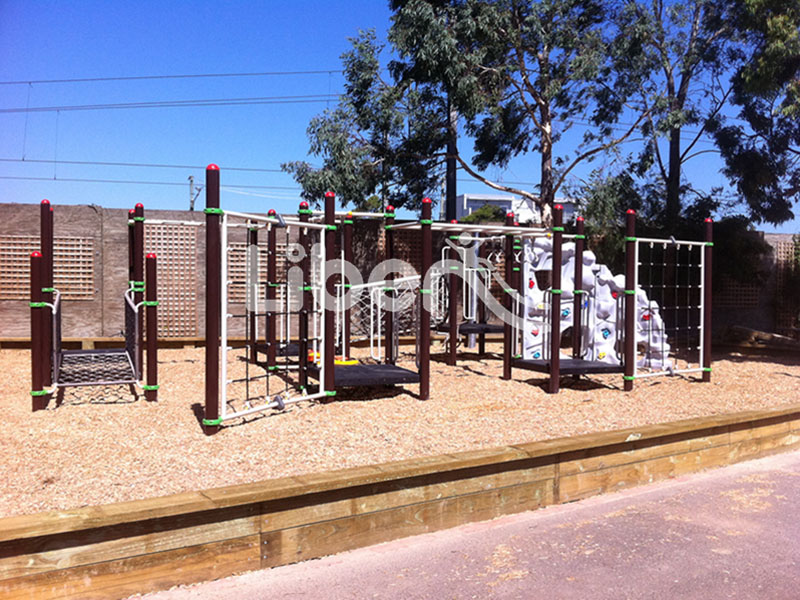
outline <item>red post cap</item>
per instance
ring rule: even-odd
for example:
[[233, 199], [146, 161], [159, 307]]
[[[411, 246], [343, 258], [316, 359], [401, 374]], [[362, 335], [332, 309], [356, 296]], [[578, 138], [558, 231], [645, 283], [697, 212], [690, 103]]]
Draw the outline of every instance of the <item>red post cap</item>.
[[709, 223], [713, 222], [713, 219], [709, 217], [706, 217], [704, 221], [705, 223]]
[[156, 254], [151, 252], [152, 253], [147, 253], [146, 258], [149, 259], [156, 259]]
[[352, 212], [348, 212], [346, 216], [348, 219], [352, 219], [353, 215]]
[[512, 218], [514, 217], [514, 213], [512, 212], [508, 212], [506, 216], [508, 218]]
[[626, 212], [626, 214], [636, 214], [636, 211], [633, 209], [628, 209]]
[[452, 224], [456, 224], [458, 223], [457, 219], [451, 219], [450, 223]]
[[563, 210], [563, 206], [560, 204], [555, 204], [554, 207], [555, 210]]
[[130, 209], [129, 211], [129, 215], [134, 215], [135, 213], [134, 209]]
[[40, 258], [42, 255], [40, 251], [34, 251], [31, 253], [31, 257]]
[[43, 199], [41, 202], [41, 204], [45, 205], [49, 205], [50, 203], [51, 202], [47, 199]]
[[309, 206], [308, 202], [305, 201], [301, 201], [299, 206], [300, 206], [301, 209], [307, 209]]
[[519, 226], [519, 222], [517, 221], [515, 221], [514, 224], [514, 226], [518, 227]]
[[219, 167], [215, 164], [211, 163], [213, 164], [209, 164], [206, 168], [206, 170], [210, 170], [217, 171], [219, 170]]
[[386, 210], [388, 212], [393, 212], [395, 211], [395, 207], [392, 205], [387, 205]]
[[275, 216], [277, 214], [275, 210], [276, 209], [269, 209], [268, 214], [268, 216]]
[[578, 221], [584, 222], [582, 221], [584, 221], [584, 217], [580, 216], [577, 216], [576, 219]]
[[424, 197], [422, 201], [423, 204], [428, 204], [432, 203], [432, 200], [428, 197]]
[[135, 206], [135, 208], [144, 208], [143, 204], [141, 203], [137, 203]]
[[335, 193], [332, 191], [329, 191], [325, 192], [325, 198], [335, 197]]

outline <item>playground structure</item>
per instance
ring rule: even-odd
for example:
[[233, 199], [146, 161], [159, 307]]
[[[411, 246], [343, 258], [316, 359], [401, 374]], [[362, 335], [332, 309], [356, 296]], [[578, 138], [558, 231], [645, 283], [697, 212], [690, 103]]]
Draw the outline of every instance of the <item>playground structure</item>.
[[[420, 400], [430, 395], [430, 331], [447, 333], [447, 362], [455, 366], [458, 338], [468, 335], [484, 354], [486, 334], [503, 332], [503, 379], [511, 379], [514, 368], [548, 374], [547, 392], [557, 393], [563, 376], [621, 373], [627, 391], [637, 378], [696, 373], [710, 381], [711, 220], [707, 220], [705, 242], [635, 238], [635, 212], [627, 215], [625, 275], [613, 275], [586, 249], [583, 221], [578, 217], [574, 235], [564, 232], [561, 207], [555, 206], [553, 228], [520, 227], [509, 213], [503, 226], [432, 222], [430, 200], [424, 200], [421, 220], [397, 224], [391, 207], [384, 213], [336, 213], [334, 194], [325, 194], [325, 211], [313, 211], [303, 202], [296, 217], [223, 211], [220, 207], [220, 170], [211, 164], [206, 171], [206, 359], [204, 430], [214, 434], [224, 423], [298, 402], [334, 397], [339, 389], [418, 383]], [[52, 208], [42, 203], [42, 251], [31, 257], [32, 366], [34, 409], [43, 408], [56, 388], [71, 385], [136, 384], [142, 376], [143, 326], [142, 307], [147, 308], [148, 346], [146, 397], [154, 400], [157, 392], [155, 255], [147, 254], [147, 286], [143, 285], [144, 209], [138, 204], [129, 222], [129, 286], [125, 294], [126, 346], [124, 350], [63, 351], [60, 347], [60, 296], [52, 287]], [[352, 269], [354, 219], [381, 219], [385, 235], [385, 259], [394, 259], [397, 231], [417, 231], [421, 241], [422, 274], [386, 269], [366, 281]], [[416, 335], [416, 370], [398, 366], [400, 333]], [[354, 332], [369, 344], [369, 359], [355, 360], [351, 355]], [[233, 273], [231, 255], [244, 251], [244, 271]], [[244, 304], [231, 301], [232, 289], [243, 281]], [[202, 223], [148, 219], [152, 225], [198, 225]], [[244, 324], [244, 342], [231, 335], [236, 320]], [[434, 251], [434, 231], [445, 240], [442, 249]], [[500, 301], [491, 291], [500, 286]], [[246, 244], [233, 243], [246, 235]], [[497, 265], [504, 261], [503, 278]]]
[[[121, 349], [66, 350], [62, 346], [62, 304], [60, 291], [53, 286], [53, 208], [46, 199], [40, 204], [41, 249], [32, 253], [30, 259], [30, 305], [32, 386], [31, 391], [33, 411], [46, 408], [53, 394], [67, 387], [121, 385], [137, 386], [144, 391], [147, 401], [156, 401], [158, 389], [157, 352], [157, 259], [154, 253], [144, 254], [144, 207], [139, 203], [129, 214], [129, 282], [123, 298], [125, 317], [125, 346]], [[143, 382], [144, 350], [146, 346], [146, 382]], [[146, 344], [144, 334], [144, 311], [146, 311]]]

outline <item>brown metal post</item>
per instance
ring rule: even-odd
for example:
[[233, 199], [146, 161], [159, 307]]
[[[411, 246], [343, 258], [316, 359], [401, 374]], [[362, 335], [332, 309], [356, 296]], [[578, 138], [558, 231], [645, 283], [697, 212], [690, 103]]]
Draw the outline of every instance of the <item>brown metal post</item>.
[[44, 304], [42, 288], [44, 260], [40, 251], [34, 251], [30, 257], [30, 305], [31, 313], [30, 317], [31, 333], [31, 363], [32, 385], [31, 389], [32, 409], [34, 411], [46, 408], [48, 400], [44, 387], [44, 371], [46, 367], [43, 329], [44, 321], [42, 314], [49, 309]]
[[[457, 344], [459, 340], [459, 321], [458, 314], [459, 282], [459, 266], [450, 265], [448, 278], [449, 296], [448, 311], [449, 331], [448, 358], [447, 363], [451, 366], [455, 366], [457, 362]], [[448, 253], [448, 258], [455, 263], [459, 263], [459, 254], [456, 248], [450, 246]], [[447, 236], [451, 243], [458, 243], [459, 236], [451, 233]], [[456, 224], [457, 220], [450, 220], [450, 224]]]
[[[43, 262], [42, 277], [43, 301], [52, 305], [53, 300], [53, 210], [48, 200], [41, 201], [40, 210], [41, 232], [40, 246]], [[44, 362], [43, 373], [44, 386], [49, 388], [52, 384], [53, 364], [53, 313], [49, 308], [41, 312], [43, 324], [42, 332], [44, 353], [42, 358]]]
[[220, 173], [217, 165], [211, 163], [206, 170], [206, 210], [206, 319], [205, 328], [206, 334], [205, 371], [205, 407], [203, 423], [205, 434], [210, 435], [216, 433], [221, 422], [219, 415], [220, 371], [219, 356], [221, 317], [221, 286], [222, 282], [221, 263], [221, 235], [220, 228], [222, 211], [220, 209]]
[[[321, 283], [320, 292], [322, 296], [324, 311], [324, 331], [323, 338], [325, 375], [324, 388], [327, 395], [331, 396], [335, 395], [335, 306], [331, 306], [331, 299], [335, 297], [335, 278], [326, 270], [326, 281]], [[335, 258], [336, 238], [335, 209], [335, 193], [329, 190], [325, 195], [324, 207], [326, 228], [325, 233], [325, 244], [326, 260], [330, 261]], [[323, 295], [322, 288], [323, 283], [327, 296]]]
[[[513, 311], [513, 299], [512, 294], [514, 290], [513, 283], [513, 253], [514, 238], [513, 234], [506, 234], [505, 238], [504, 257], [505, 268], [504, 269], [504, 289], [503, 304], [506, 311], [504, 318], [503, 368], [503, 372], [502, 379], [509, 380], [512, 376], [512, 323], [510, 322]], [[509, 212], [506, 216], [505, 226], [512, 226], [514, 222], [514, 214]]]
[[703, 351], [702, 362], [703, 374], [702, 378], [704, 382], [710, 382], [712, 370], [711, 362], [712, 340], [712, 260], [713, 238], [713, 222], [711, 218], [705, 218], [705, 224], [704, 269], [703, 294], [703, 304], [704, 308], [703, 329], [702, 333], [703, 339]]
[[[144, 277], [144, 209], [142, 203], [136, 203], [134, 211], [134, 249], [133, 253], [134, 289], [134, 302], [138, 307], [144, 299], [144, 290], [145, 286]], [[136, 378], [141, 380], [144, 351], [143, 343], [144, 339], [144, 316], [143, 311], [139, 310], [137, 318], [138, 324], [138, 331], [136, 365]]]
[[128, 287], [131, 286], [134, 279], [133, 271], [134, 267], [134, 223], [135, 211], [131, 208], [128, 212], [128, 256], [129, 260], [128, 267]]
[[[573, 311], [572, 342], [572, 355], [573, 359], [580, 359], [582, 355], [581, 336], [582, 311], [584, 300], [586, 295], [582, 287], [583, 267], [583, 255], [585, 248], [585, 223], [583, 217], [579, 216], [576, 219], [575, 252], [574, 259], [574, 288]], [[578, 374], [573, 377], [578, 380]]]
[[[300, 262], [300, 266], [302, 274], [302, 282], [300, 290], [302, 297], [302, 302], [298, 320], [299, 386], [304, 389], [308, 389], [309, 339], [309, 312], [313, 306], [313, 297], [311, 289], [311, 278], [310, 259], [311, 245], [308, 230], [301, 225], [299, 236], [299, 242], [303, 250], [303, 257]], [[299, 218], [302, 223], [307, 223], [312, 212], [307, 202], [302, 201], [298, 210]], [[291, 323], [288, 305], [285, 317]], [[288, 300], [289, 291], [288, 282], [286, 292]], [[324, 382], [320, 382], [321, 389]]]
[[[343, 237], [344, 251], [344, 260], [348, 265], [353, 263], [353, 218], [350, 212], [343, 221], [344, 227]], [[345, 360], [349, 359], [351, 330], [351, 302], [346, 302], [345, 306], [343, 328], [342, 351], [342, 356]], [[341, 280], [343, 296], [347, 299], [347, 294], [351, 288], [351, 284], [345, 281], [345, 274], [342, 273]]]
[[[256, 348], [257, 340], [256, 331], [258, 283], [258, 268], [256, 268], [256, 284], [246, 291], [246, 297], [256, 295], [252, 300], [252, 305], [246, 306], [248, 326], [248, 334], [249, 356], [250, 362], [254, 364], [258, 362], [257, 350]], [[251, 256], [254, 255], [257, 262], [259, 258], [258, 249], [258, 229], [255, 225], [248, 228], [248, 246], [247, 251]], [[255, 252], [252, 251], [255, 247]]]
[[[423, 297], [421, 303], [419, 333], [420, 342], [419, 349], [420, 400], [428, 400], [430, 396], [430, 308], [429, 303], [432, 299], [432, 290], [420, 287], [420, 292]], [[433, 260], [432, 211], [432, 202], [430, 198], [424, 198], [422, 202], [421, 223], [421, 232], [422, 242], [421, 246], [422, 262], [421, 283], [429, 278]]]
[[551, 292], [550, 328], [550, 376], [547, 393], [558, 393], [560, 385], [560, 352], [561, 330], [561, 302], [562, 262], [563, 222], [563, 207], [557, 203], [553, 208]]
[[147, 331], [146, 340], [147, 353], [146, 368], [146, 383], [143, 387], [147, 401], [157, 401], [158, 397], [158, 319], [157, 278], [157, 259], [155, 253], [147, 253], [146, 258], [146, 288], [144, 305], [146, 309], [146, 327]]
[[[386, 364], [394, 364], [396, 360], [394, 353], [394, 292], [390, 291], [394, 277], [394, 273], [390, 272], [386, 274], [386, 288], [383, 294], [390, 293], [387, 308], [384, 312], [385, 334], [384, 338], [385, 352], [384, 360]], [[389, 261], [394, 258], [394, 246], [395, 234], [391, 227], [394, 223], [395, 219], [394, 206], [388, 205], [384, 214], [385, 220], [385, 250], [386, 260]]]
[[628, 209], [626, 213], [626, 266], [625, 270], [626, 286], [625, 294], [624, 351], [624, 391], [632, 391], [634, 384], [634, 370], [636, 358], [635, 354], [636, 344], [636, 324], [635, 320], [636, 298], [636, 271], [637, 267], [635, 254], [636, 248], [636, 212], [632, 209]]
[[[277, 297], [277, 289], [280, 284], [277, 281], [277, 232], [274, 222], [268, 230], [267, 281], [266, 295], [267, 303], [269, 308], [266, 313], [265, 332], [265, 339], [267, 351], [267, 362], [268, 370], [274, 370], [276, 363], [277, 350], [276, 346], [277, 342], [276, 317], [274, 307]], [[269, 209], [268, 216], [275, 217], [277, 213], [274, 209]]]

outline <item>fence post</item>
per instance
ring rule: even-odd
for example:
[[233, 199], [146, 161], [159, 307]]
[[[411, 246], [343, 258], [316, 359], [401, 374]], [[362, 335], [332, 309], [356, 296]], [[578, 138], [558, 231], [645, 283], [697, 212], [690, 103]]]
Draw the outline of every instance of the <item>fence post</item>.
[[632, 209], [628, 209], [626, 213], [626, 260], [625, 277], [626, 281], [625, 298], [625, 319], [624, 328], [625, 332], [624, 349], [624, 391], [633, 391], [635, 377], [634, 372], [636, 357], [635, 353], [636, 347], [636, 322], [635, 318], [636, 300], [636, 271], [637, 267], [636, 260], [636, 212]]
[[[504, 320], [503, 367], [503, 372], [502, 379], [509, 380], [512, 376], [512, 327], [513, 299], [512, 294], [514, 290], [513, 283], [513, 255], [514, 235], [506, 233], [505, 237], [504, 260], [504, 278], [503, 303], [506, 313]], [[512, 226], [514, 222], [514, 214], [510, 212], [506, 216], [505, 226]]]
[[222, 213], [220, 206], [220, 174], [218, 165], [210, 164], [206, 169], [206, 183], [205, 187], [206, 197], [206, 306], [205, 397], [205, 407], [203, 423], [205, 434], [210, 435], [216, 433], [221, 422], [219, 415], [220, 370], [219, 359], [221, 316], [221, 252], [220, 217]]
[[703, 353], [702, 360], [703, 374], [702, 378], [704, 382], [710, 382], [712, 369], [711, 364], [712, 338], [712, 261], [713, 239], [713, 222], [711, 218], [705, 218], [705, 225], [704, 268], [703, 295], [704, 316], [703, 325]]
[[548, 393], [558, 393], [560, 386], [560, 357], [561, 323], [562, 246], [564, 229], [563, 224], [563, 206], [557, 203], [553, 208], [552, 247], [552, 258], [550, 328], [550, 377], [548, 385]]
[[[313, 307], [313, 303], [310, 260], [311, 246], [309, 239], [308, 229], [300, 225], [299, 242], [303, 250], [300, 266], [302, 274], [302, 279], [300, 290], [302, 301], [298, 321], [299, 384], [302, 389], [307, 390], [308, 386], [309, 340], [309, 312]], [[301, 201], [298, 212], [300, 223], [308, 223], [312, 211], [307, 202]], [[286, 295], [287, 303], [285, 314], [285, 321], [288, 325], [287, 346], [291, 343], [291, 308], [288, 303], [289, 297], [289, 282], [287, 281]], [[320, 389], [323, 389], [323, 382], [320, 382]]]
[[428, 400], [430, 396], [430, 303], [432, 299], [432, 289], [427, 289], [422, 287], [425, 281], [431, 281], [430, 271], [432, 266], [433, 258], [432, 211], [432, 202], [430, 198], [424, 198], [422, 202], [421, 223], [422, 244], [421, 245], [422, 261], [421, 283], [420, 292], [422, 296], [421, 301], [419, 333], [420, 337], [419, 358], [420, 390], [420, 400]]
[[158, 324], [157, 273], [157, 261], [155, 253], [148, 253], [146, 257], [146, 299], [143, 306], [146, 306], [146, 326], [147, 330], [146, 341], [147, 352], [146, 359], [146, 383], [143, 387], [147, 401], [158, 401], [158, 350]]
[[258, 264], [259, 257], [258, 246], [258, 227], [253, 223], [248, 229], [248, 236], [247, 253], [251, 261], [255, 261], [255, 268], [251, 263], [249, 276], [255, 270], [255, 281], [251, 283], [246, 291], [245, 297], [251, 301], [246, 305], [248, 337], [249, 355], [250, 364], [258, 363], [256, 327], [258, 300], [258, 277], [259, 273]]

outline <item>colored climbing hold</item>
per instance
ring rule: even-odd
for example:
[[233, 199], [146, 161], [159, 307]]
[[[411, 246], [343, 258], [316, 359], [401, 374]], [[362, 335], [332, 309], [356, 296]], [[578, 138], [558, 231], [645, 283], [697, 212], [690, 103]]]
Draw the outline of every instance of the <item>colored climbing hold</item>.
[[539, 329], [533, 329], [532, 331], [532, 335], [534, 336], [538, 336], [539, 334]]
[[529, 283], [528, 285], [529, 289], [533, 289], [535, 286], [535, 282], [533, 278], [529, 279]]
[[612, 297], [615, 299], [619, 298], [618, 297], [618, 292], [614, 291], [612, 293]]
[[566, 318], [569, 317], [570, 313], [570, 311], [567, 307], [567, 309], [563, 309], [561, 314], [562, 318]]
[[604, 339], [608, 339], [608, 338], [611, 334], [610, 330], [606, 328], [601, 329], [601, 333]]
[[649, 313], [645, 313], [642, 318], [644, 321], [648, 321], [651, 319], [651, 315]]
[[538, 351], [536, 351], [533, 356], [535, 360], [536, 359], [539, 359], [541, 357], [541, 353]]
[[605, 352], [601, 352], [598, 354], [598, 358], [601, 359], [605, 358], [606, 354]]

